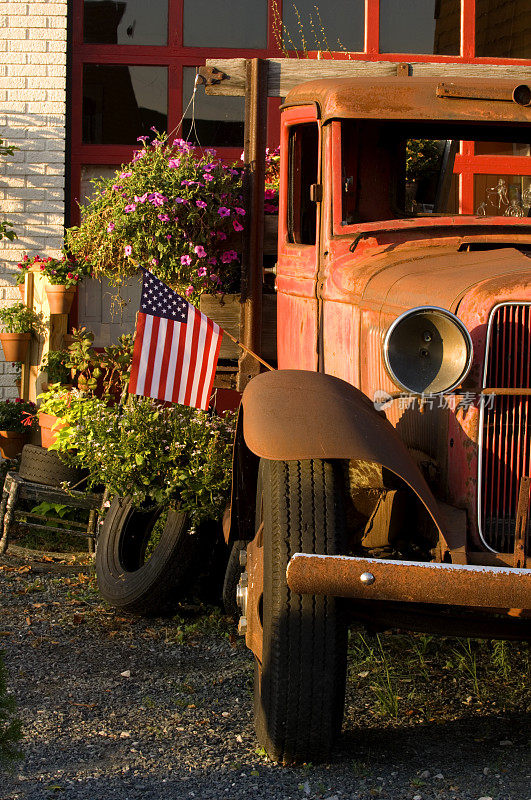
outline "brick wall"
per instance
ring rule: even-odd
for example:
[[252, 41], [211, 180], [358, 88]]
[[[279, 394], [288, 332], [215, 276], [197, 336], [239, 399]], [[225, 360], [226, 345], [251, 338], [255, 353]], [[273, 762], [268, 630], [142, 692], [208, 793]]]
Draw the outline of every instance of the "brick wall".
[[[18, 239], [0, 241], [0, 305], [19, 300], [18, 290], [14, 286], [14, 273], [23, 253], [56, 255], [62, 243], [64, 221], [66, 74], [66, 34], [67, 0], [49, 0], [45, 2], [7, 2], [0, 0], [0, 138], [20, 148], [13, 157], [0, 160], [0, 215], [13, 223]], [[15, 396], [14, 370], [0, 355], [0, 397]]]

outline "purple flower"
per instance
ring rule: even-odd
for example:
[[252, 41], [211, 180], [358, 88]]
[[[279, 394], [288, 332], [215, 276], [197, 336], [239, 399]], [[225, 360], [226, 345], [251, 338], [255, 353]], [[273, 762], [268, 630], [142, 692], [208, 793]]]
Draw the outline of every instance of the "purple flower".
[[234, 220], [232, 224], [233, 224], [233, 227], [236, 232], [239, 232], [243, 230], [243, 225], [242, 225], [236, 220]]
[[230, 263], [235, 260], [237, 259], [237, 255], [236, 251], [232, 250], [227, 250], [229, 251], [224, 251], [222, 255], [222, 262], [225, 263]]
[[116, 184], [115, 184], [112, 186], [112, 190], [119, 191], [123, 188], [120, 185]]
[[166, 234], [166, 238], [168, 241], [171, 240], [172, 236], [171, 234]]
[[114, 230], [115, 226], [115, 225], [112, 221], [107, 227], [107, 232], [110, 233]]
[[123, 172], [119, 175], [119, 179], [123, 179], [131, 176], [132, 174], [132, 172], [128, 171], [130, 172]]
[[203, 179], [208, 182], [210, 182], [214, 180], [214, 177], [211, 175], [207, 173], [204, 173], [203, 175]]
[[230, 175], [233, 176], [238, 176], [240, 175], [240, 171], [236, 169], [232, 168], [228, 170]]
[[188, 202], [188, 200], [180, 197], [176, 197], [178, 198], [175, 198], [175, 202], [181, 204], [187, 204]]
[[224, 206], [221, 206], [218, 210], [218, 214], [222, 217], [226, 217], [230, 215], [230, 209]]
[[206, 202], [201, 200], [197, 200], [196, 202], [196, 206], [199, 208], [204, 209], [207, 207], [207, 203]]
[[199, 277], [203, 277], [206, 276], [207, 272], [206, 267], [202, 266], [197, 271], [197, 273]]
[[170, 218], [167, 214], [163, 213], [164, 214], [159, 214], [158, 213], [157, 218], [163, 222], [169, 222], [170, 220]]
[[134, 151], [133, 157], [132, 159], [133, 163], [139, 160], [144, 157], [146, 151], [142, 150], [137, 150], [139, 151]]
[[125, 256], [130, 256], [132, 253], [132, 248], [130, 245], [126, 245], [124, 249], [124, 252]]
[[148, 195], [148, 200], [152, 205], [160, 207], [169, 199], [157, 191]]
[[147, 192], [140, 196], [135, 195], [134, 198], [135, 202], [140, 203], [145, 203], [148, 197], [148, 193]]
[[188, 180], [189, 179], [184, 179], [181, 181], [181, 185], [186, 186], [190, 186], [194, 184], [194, 181]]
[[194, 290], [194, 289], [192, 285], [190, 285], [186, 288], [185, 293], [187, 297], [188, 297], [193, 294]]
[[208, 259], [208, 264], [211, 265], [215, 266], [218, 262], [218, 260], [216, 257], [212, 257]]
[[159, 260], [155, 258], [152, 258], [151, 261], [152, 265], [157, 266], [159, 264]]
[[246, 210], [240, 207], [235, 207], [235, 209], [234, 209], [237, 215], [244, 216], [246, 215]]
[[222, 241], [226, 240], [227, 238], [227, 234], [222, 231], [218, 231], [217, 234], [218, 239]]
[[136, 210], [136, 206], [135, 204], [131, 204], [124, 207], [124, 213], [130, 213], [135, 211]]
[[197, 245], [194, 249], [194, 251], [199, 258], [205, 258], [207, 254], [203, 246], [199, 245]]
[[187, 266], [191, 264], [192, 259], [191, 258], [189, 255], [183, 255], [182, 257], [181, 255], [180, 261], [183, 266]]
[[177, 168], [180, 164], [180, 159], [176, 158], [178, 159], [173, 158], [175, 159], [169, 159], [168, 163], [168, 167], [171, 168]]
[[149, 137], [144, 135], [144, 136], [137, 137], [137, 141], [141, 141], [145, 143], [149, 138]]

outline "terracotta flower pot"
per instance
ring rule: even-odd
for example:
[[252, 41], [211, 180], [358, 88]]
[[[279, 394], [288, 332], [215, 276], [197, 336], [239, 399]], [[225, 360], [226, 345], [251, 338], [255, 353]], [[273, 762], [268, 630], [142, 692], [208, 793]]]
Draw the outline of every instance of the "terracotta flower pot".
[[27, 434], [11, 431], [0, 431], [0, 453], [4, 459], [13, 459], [21, 453], [25, 443], [27, 442]]
[[22, 362], [25, 360], [31, 337], [31, 333], [4, 333], [0, 333], [0, 339], [4, 353], [5, 361]]
[[76, 291], [76, 287], [68, 287], [65, 285], [56, 285], [48, 284], [45, 288], [46, 293], [50, 310], [50, 314], [68, 314], [70, 310]]
[[61, 419], [55, 416], [42, 413], [39, 413], [38, 416], [41, 434], [41, 446], [48, 449], [56, 440], [58, 431], [66, 425]]

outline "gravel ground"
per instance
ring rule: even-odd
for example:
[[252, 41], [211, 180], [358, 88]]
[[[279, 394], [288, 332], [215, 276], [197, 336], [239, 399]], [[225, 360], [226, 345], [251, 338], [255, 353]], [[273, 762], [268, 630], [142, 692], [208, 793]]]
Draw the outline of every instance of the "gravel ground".
[[252, 658], [224, 619], [214, 613], [199, 615], [195, 607], [184, 607], [177, 622], [126, 617], [100, 603], [91, 577], [74, 566], [62, 566], [47, 560], [27, 566], [19, 554], [0, 557], [0, 641], [24, 730], [24, 758], [10, 775], [0, 775], [0, 800], [44, 800], [55, 796], [75, 800], [149, 800], [187, 798], [206, 800], [282, 800], [289, 798], [420, 800], [530, 800], [531, 771], [526, 751], [526, 721], [523, 713], [491, 711], [476, 717], [467, 707], [454, 720], [428, 720], [421, 724], [386, 727], [358, 715], [356, 697], [349, 692], [343, 736], [330, 765], [287, 768], [270, 763], [257, 746], [252, 724]]

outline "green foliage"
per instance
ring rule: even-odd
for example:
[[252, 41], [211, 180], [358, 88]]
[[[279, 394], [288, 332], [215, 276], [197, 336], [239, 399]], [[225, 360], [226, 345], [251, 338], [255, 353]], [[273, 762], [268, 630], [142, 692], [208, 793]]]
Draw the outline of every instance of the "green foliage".
[[432, 173], [436, 170], [441, 156], [441, 147], [443, 143], [436, 140], [424, 139], [408, 139], [406, 143], [406, 178], [409, 180], [417, 180], [425, 175]]
[[30, 401], [25, 401], [17, 397], [15, 400], [8, 400], [0, 401], [0, 430], [21, 433], [29, 432], [30, 428], [35, 424], [35, 413], [36, 407], [34, 403]]
[[184, 140], [176, 139], [170, 144], [165, 134], [157, 134], [150, 143], [144, 136], [141, 149], [136, 151], [131, 162], [123, 167], [111, 179], [95, 181], [96, 193], [83, 212], [82, 224], [66, 231], [66, 248], [79, 262], [91, 265], [97, 275], [105, 275], [117, 283], [136, 272], [139, 263], [192, 301], [197, 301], [200, 294], [230, 291], [237, 285], [240, 271], [238, 254], [229, 244], [229, 237], [242, 230], [245, 213], [242, 193], [242, 170], [222, 164], [211, 149], [202, 153]]
[[125, 334], [120, 337], [117, 345], [108, 346], [101, 352], [96, 351], [93, 347], [94, 334], [85, 328], [73, 329], [73, 340], [68, 349], [65, 367], [71, 370], [71, 374], [76, 376], [79, 388], [91, 393], [98, 393], [106, 399], [118, 399], [125, 396], [128, 384], [132, 358], [133, 344], [132, 334]]
[[177, 504], [190, 515], [193, 524], [220, 517], [226, 504], [230, 481], [234, 415], [214, 416], [209, 413], [179, 405], [164, 407], [151, 399], [130, 396], [125, 405], [110, 405], [105, 399], [87, 395], [77, 389], [67, 392], [56, 386], [41, 396], [41, 412], [61, 417], [66, 426], [61, 429], [53, 447], [67, 463], [89, 469], [89, 486], [105, 484], [112, 495], [131, 496], [137, 507], [149, 501], [162, 505]]
[[[12, 230], [13, 225], [5, 220], [0, 220], [0, 241], [5, 238], [12, 241], [17, 238], [17, 234]], [[13, 145], [6, 145], [4, 140], [0, 138], [0, 157], [5, 156], [12, 156], [19, 148]]]
[[69, 382], [70, 374], [66, 364], [69, 357], [67, 351], [48, 351], [43, 358], [41, 362], [41, 371], [47, 373], [48, 381], [51, 383], [67, 384]]
[[23, 756], [18, 745], [22, 737], [21, 722], [14, 717], [15, 709], [15, 705], [14, 698], [7, 693], [7, 678], [3, 658], [3, 653], [0, 651], [0, 764], [9, 765]]
[[0, 322], [3, 326], [4, 332], [11, 333], [26, 333], [34, 331], [37, 333], [41, 331], [43, 326], [42, 314], [38, 313], [28, 308], [23, 303], [19, 302], [7, 307], [0, 308]]

